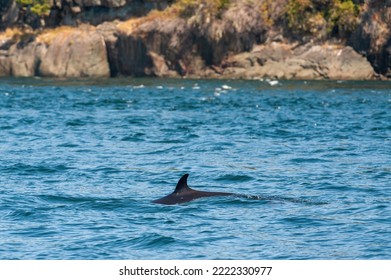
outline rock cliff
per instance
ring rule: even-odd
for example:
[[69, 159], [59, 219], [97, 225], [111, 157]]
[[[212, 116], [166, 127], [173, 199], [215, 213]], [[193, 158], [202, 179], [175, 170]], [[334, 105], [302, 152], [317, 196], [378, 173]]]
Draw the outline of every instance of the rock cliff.
[[[20, 29], [4, 27], [20, 24], [22, 7], [15, 5], [15, 0], [0, 0], [0, 25], [4, 30], [0, 35], [0, 76], [98, 77], [121, 76], [195, 77], [231, 78], [326, 79], [367, 79], [378, 78], [380, 74], [391, 78], [391, 1], [362, 0], [321, 0], [306, 1], [313, 4], [302, 11], [305, 22], [299, 17], [290, 17], [299, 0], [262, 0], [258, 1], [236, 0], [179, 0], [175, 1], [125, 0], [50, 0], [50, 14], [41, 17], [45, 25], [59, 27], [34, 29], [24, 27]], [[326, 1], [335, 17], [323, 18], [318, 15]], [[352, 14], [358, 6], [363, 11], [356, 17]], [[346, 10], [352, 13], [347, 16], [340, 15]]]
[[[23, 34], [21, 35], [11, 33], [0, 36], [0, 76], [30, 77], [34, 76], [53, 77], [110, 77], [110, 71], [107, 56], [106, 46], [102, 36], [93, 27], [85, 26], [82, 28], [61, 28], [49, 31], [39, 35], [33, 34]], [[21, 36], [25, 38], [19, 38]]]
[[367, 57], [373, 66], [376, 72], [391, 78], [391, 0], [386, 0], [382, 1], [367, 1], [366, 11], [363, 14], [362, 19], [360, 23], [350, 39], [349, 44], [357, 51]]

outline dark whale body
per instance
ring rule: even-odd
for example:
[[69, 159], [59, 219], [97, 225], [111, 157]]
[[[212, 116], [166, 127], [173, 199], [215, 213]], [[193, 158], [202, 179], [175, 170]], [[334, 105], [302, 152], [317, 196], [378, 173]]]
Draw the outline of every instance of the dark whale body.
[[195, 199], [204, 197], [223, 196], [227, 196], [234, 195], [233, 193], [219, 192], [212, 192], [200, 191], [192, 189], [187, 185], [187, 179], [190, 174], [185, 174], [179, 180], [173, 193], [159, 199], [152, 201], [154, 203], [169, 205], [179, 204], [191, 201]]
[[171, 205], [189, 202], [195, 199], [206, 197], [221, 196], [233, 196], [247, 199], [251, 200], [266, 201], [277, 201], [286, 202], [301, 203], [309, 205], [323, 205], [328, 203], [326, 202], [319, 202], [307, 200], [306, 199], [294, 198], [275, 196], [268, 196], [247, 195], [231, 193], [223, 192], [212, 192], [200, 191], [192, 189], [187, 185], [187, 179], [190, 174], [185, 174], [179, 180], [173, 193], [151, 202], [161, 204], [167, 205]]

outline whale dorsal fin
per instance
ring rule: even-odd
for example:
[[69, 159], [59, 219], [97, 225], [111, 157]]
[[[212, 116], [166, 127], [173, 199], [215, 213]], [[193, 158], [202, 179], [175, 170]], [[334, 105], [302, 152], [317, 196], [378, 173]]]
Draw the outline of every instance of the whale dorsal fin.
[[187, 179], [189, 175], [190, 174], [186, 174], [182, 176], [179, 180], [174, 191], [174, 193], [180, 193], [187, 190], [191, 190], [190, 189], [187, 184]]

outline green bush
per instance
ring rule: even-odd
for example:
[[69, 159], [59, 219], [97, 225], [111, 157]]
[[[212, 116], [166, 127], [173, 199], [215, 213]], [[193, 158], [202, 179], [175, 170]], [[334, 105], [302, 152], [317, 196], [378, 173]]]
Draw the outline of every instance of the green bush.
[[359, 10], [357, 5], [355, 5], [351, 0], [339, 1], [334, 1], [334, 5], [330, 8], [329, 24], [329, 28], [330, 32], [338, 33], [342, 37], [349, 35], [353, 31], [357, 25], [358, 21]]
[[324, 30], [325, 34], [321, 34], [323, 37], [328, 36], [333, 36], [341, 38], [346, 38], [353, 31], [357, 24], [360, 10], [359, 5], [354, 3], [354, 0], [288, 0], [285, 12], [288, 28], [295, 34], [301, 34], [315, 35], [319, 37], [320, 30]]
[[307, 24], [311, 15], [314, 13], [313, 4], [311, 0], [289, 0], [286, 7], [286, 11], [288, 23], [288, 27], [295, 31], [299, 32], [303, 32], [309, 31]]
[[224, 9], [230, 4], [230, 0], [177, 0], [173, 6], [171, 7], [178, 12], [180, 16], [185, 17], [190, 17], [194, 15], [199, 9], [205, 9], [208, 13], [213, 15], [218, 16], [221, 12]]
[[17, 3], [25, 10], [30, 7], [30, 11], [35, 14], [39, 16], [44, 16], [49, 14], [51, 7], [50, 1], [48, 0], [16, 0]]

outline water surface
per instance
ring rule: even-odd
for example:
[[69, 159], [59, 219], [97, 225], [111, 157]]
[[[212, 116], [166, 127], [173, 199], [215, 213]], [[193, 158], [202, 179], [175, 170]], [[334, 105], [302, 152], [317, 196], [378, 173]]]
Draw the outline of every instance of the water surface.
[[[1, 79], [0, 88], [0, 259], [391, 259], [391, 91], [389, 82], [283, 82], [273, 87], [261, 81], [245, 81], [136, 79], [88, 80], [67, 81], [40, 79]], [[185, 173], [190, 173], [189, 185], [200, 190], [230, 192], [259, 197], [213, 197], [173, 206], [156, 205], [149, 202], [173, 191], [177, 180]]]

